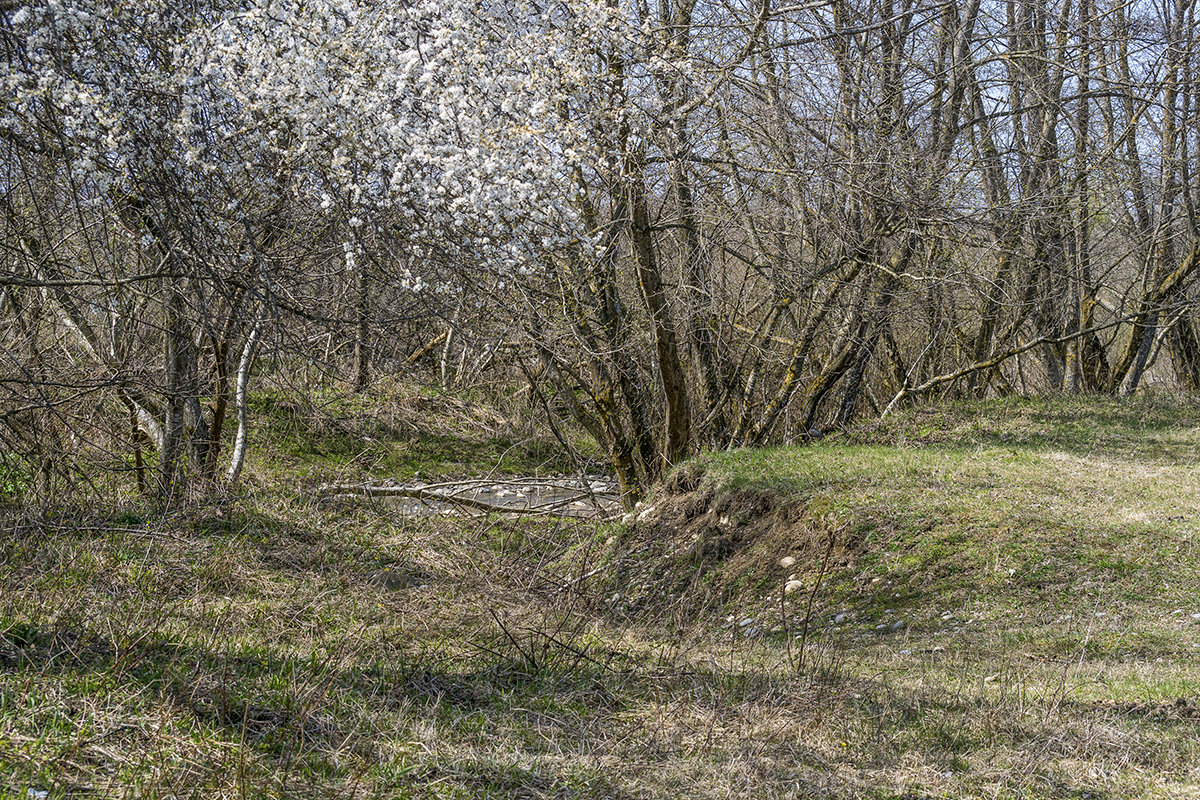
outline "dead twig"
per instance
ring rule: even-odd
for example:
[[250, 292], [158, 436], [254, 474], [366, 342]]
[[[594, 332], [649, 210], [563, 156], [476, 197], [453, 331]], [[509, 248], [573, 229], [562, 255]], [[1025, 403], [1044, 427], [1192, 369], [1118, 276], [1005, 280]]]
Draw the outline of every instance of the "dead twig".
[[830, 532], [828, 544], [814, 585], [808, 596], [798, 652], [796, 670], [802, 672], [804, 665], [805, 650], [809, 629], [813, 603], [827, 570], [829, 561], [835, 544], [836, 536], [833, 532]]

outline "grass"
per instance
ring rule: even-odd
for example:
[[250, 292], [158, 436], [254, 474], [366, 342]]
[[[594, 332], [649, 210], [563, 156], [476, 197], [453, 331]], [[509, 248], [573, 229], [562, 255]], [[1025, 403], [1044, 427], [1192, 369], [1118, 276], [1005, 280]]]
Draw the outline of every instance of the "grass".
[[[960, 435], [952, 426], [942, 443], [902, 447], [887, 444], [833, 443], [812, 452], [733, 454], [714, 465], [741, 482], [773, 485], [791, 494], [810, 496], [838, 519], [852, 520], [871, 546], [862, 564], [894, 584], [907, 586], [913, 602], [927, 602], [933, 594], [963, 604], [981, 602], [992, 608], [1001, 603], [1027, 608], [1034, 599], [1068, 605], [1072, 611], [1126, 606], [1128, 611], [1194, 606], [1200, 556], [1200, 427], [1181, 412], [1169, 426], [1157, 410], [1149, 414], [1150, 424], [1139, 424], [1127, 409], [1115, 428], [1103, 403], [1070, 415], [1057, 408], [1023, 404], [998, 415], [994, 404], [992, 425], [986, 412], [975, 419], [976, 435]], [[1076, 430], [1089, 432], [1084, 442], [1073, 435]], [[1010, 433], [1033, 429], [1036, 433], [1024, 437]]]
[[[575, 472], [580, 465], [563, 452], [556, 439], [499, 413], [485, 403], [464, 399], [431, 389], [384, 385], [367, 394], [331, 393], [314, 401], [291, 391], [263, 392], [251, 400], [256, 419], [251, 430], [251, 448], [260, 467], [260, 485], [270, 490], [281, 479], [350, 481], [354, 480], [474, 477], [485, 474], [501, 476]], [[585, 469], [598, 469], [594, 451], [584, 444], [575, 443]]]
[[[806, 447], [711, 455], [698, 460], [694, 491], [659, 495], [649, 519], [632, 527], [571, 521], [399, 517], [386, 504], [314, 502], [294, 488], [341, 475], [368, 477], [409, 469], [433, 476], [487, 472], [506, 451], [505, 470], [553, 469], [504, 425], [465, 403], [451, 436], [474, 444], [452, 452], [401, 416], [386, 430], [368, 410], [338, 409], [343, 425], [259, 398], [259, 448], [247, 474], [253, 490], [235, 502], [161, 514], [131, 505], [105, 512], [10, 516], [0, 544], [0, 797], [97, 797], [674, 798], [678, 797], [1059, 798], [1190, 797], [1200, 795], [1200, 578], [1199, 428], [1194, 405], [1171, 400], [998, 402], [917, 412]], [[715, 555], [697, 556], [676, 548], [709, 523], [733, 543]], [[814, 593], [824, 538], [832, 532], [843, 542]], [[800, 634], [811, 593], [812, 619], [799, 669]], [[388, 458], [352, 460], [356, 448], [377, 445]], [[790, 573], [805, 590], [784, 598], [779, 591]], [[677, 514], [701, 498], [690, 522]]]

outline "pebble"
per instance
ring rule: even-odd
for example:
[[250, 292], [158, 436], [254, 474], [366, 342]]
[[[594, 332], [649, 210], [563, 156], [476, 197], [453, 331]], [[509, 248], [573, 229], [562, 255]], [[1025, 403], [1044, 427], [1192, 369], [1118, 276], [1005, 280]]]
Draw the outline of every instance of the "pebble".
[[1194, 613], [1190, 615], [1192, 620], [1196, 621], [1200, 621], [1200, 613]]
[[795, 565], [796, 561], [794, 557], [789, 556], [782, 558], [779, 562], [780, 566], [786, 569], [791, 567]]
[[833, 620], [834, 624], [841, 624], [845, 622], [847, 618], [847, 614], [843, 612], [836, 615]]
[[889, 627], [893, 631], [897, 631], [903, 628], [905, 624], [903, 620], [898, 620]]
[[748, 617], [739, 622], [737, 626], [744, 628], [750, 625], [754, 622], [754, 618]]
[[803, 589], [803, 582], [796, 580], [790, 580], [784, 585], [784, 594], [790, 594], [796, 591]]

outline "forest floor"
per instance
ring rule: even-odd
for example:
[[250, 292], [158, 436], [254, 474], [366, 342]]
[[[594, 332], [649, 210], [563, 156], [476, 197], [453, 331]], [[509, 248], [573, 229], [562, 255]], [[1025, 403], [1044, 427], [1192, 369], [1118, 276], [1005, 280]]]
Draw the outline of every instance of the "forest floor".
[[464, 401], [425, 397], [387, 418], [342, 404], [321, 410], [264, 397], [256, 405], [259, 431], [243, 497], [164, 513], [124, 500], [101, 512], [9, 513], [0, 540], [0, 797], [579, 798], [1071, 798], [1200, 797], [1200, 404], [1153, 397], [1131, 400], [1012, 400], [912, 412], [807, 446], [704, 456], [676, 472], [631, 521], [453, 516], [414, 518], [381, 501], [315, 499], [310, 490], [322, 481], [570, 473], [552, 439], [512, 435], [502, 415]]

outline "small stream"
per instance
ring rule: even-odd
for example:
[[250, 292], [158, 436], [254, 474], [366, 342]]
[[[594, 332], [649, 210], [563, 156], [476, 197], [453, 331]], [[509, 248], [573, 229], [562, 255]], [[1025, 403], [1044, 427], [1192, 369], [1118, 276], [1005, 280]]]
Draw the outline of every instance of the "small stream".
[[605, 475], [587, 475], [579, 477], [535, 478], [525, 477], [486, 478], [434, 483], [419, 482], [404, 484], [390, 482], [372, 485], [322, 487], [322, 494], [341, 496], [370, 496], [406, 516], [425, 517], [440, 515], [476, 515], [493, 512], [599, 519], [615, 516], [622, 512], [621, 498], [616, 480]]

